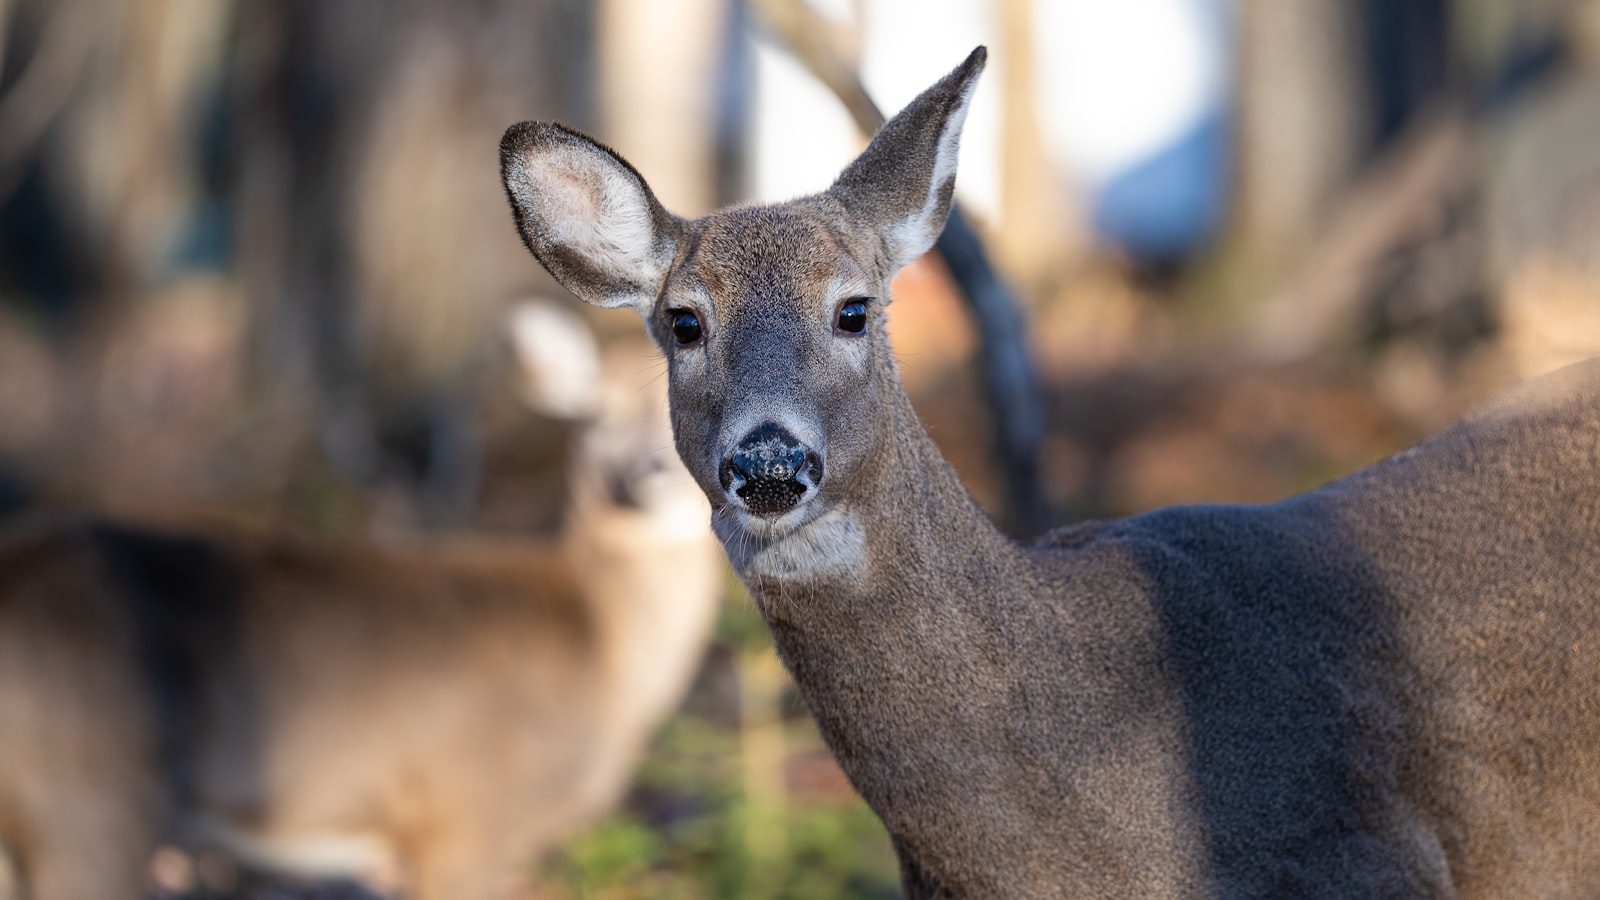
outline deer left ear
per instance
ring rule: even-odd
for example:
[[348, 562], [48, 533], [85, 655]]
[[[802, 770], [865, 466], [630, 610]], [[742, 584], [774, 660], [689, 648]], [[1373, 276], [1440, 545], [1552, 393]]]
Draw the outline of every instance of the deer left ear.
[[613, 151], [585, 135], [554, 123], [525, 122], [509, 128], [501, 142], [502, 176], [520, 233], [531, 252], [558, 281], [586, 302], [607, 307], [627, 306], [646, 316], [659, 293], [675, 255], [684, 224], [661, 206], [637, 171]]
[[960, 138], [970, 100], [986, 61], [986, 49], [980, 46], [958, 67], [925, 91], [880, 129], [864, 152], [845, 169], [828, 193], [842, 203], [852, 216], [865, 221], [879, 233], [885, 249], [888, 274], [893, 273], [931, 248], [944, 227], [952, 202]]

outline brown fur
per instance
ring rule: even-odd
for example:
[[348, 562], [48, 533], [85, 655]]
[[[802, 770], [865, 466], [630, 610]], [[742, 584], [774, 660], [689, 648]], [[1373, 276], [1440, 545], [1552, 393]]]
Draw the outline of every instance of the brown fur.
[[[671, 246], [674, 262], [651, 283], [653, 301], [636, 304], [668, 357], [677, 447], [714, 506], [713, 521], [840, 764], [891, 832], [912, 897], [1160, 897], [1165, 896], [1592, 897], [1600, 872], [1600, 362], [1530, 384], [1419, 447], [1310, 494], [1269, 506], [1195, 506], [1068, 528], [1025, 546], [1003, 537], [982, 514], [922, 428], [900, 386], [879, 311], [894, 271], [933, 240], [905, 241], [906, 222], [945, 215], [960, 115], [984, 60], [980, 51], [892, 120], [829, 192], [773, 207], [726, 211], [640, 239], [597, 220], [586, 225], [600, 236]], [[824, 460], [825, 476], [793, 511], [756, 517], [718, 482], [718, 466], [751, 426], [776, 421]], [[551, 141], [624, 179], [611, 154], [572, 133], [526, 124], [508, 132], [502, 155], [514, 205], [563, 176], [542, 163]], [[831, 330], [836, 304], [853, 294], [874, 296], [865, 337]], [[699, 314], [705, 339], [677, 347], [666, 325], [670, 308]], [[526, 241], [545, 260], [550, 237], [533, 209], [518, 209]]]
[[[253, 865], [310, 874], [368, 875], [372, 866], [395, 873], [413, 898], [496, 897], [533, 854], [617, 800], [645, 740], [682, 694], [703, 648], [722, 586], [722, 565], [703, 525], [704, 505], [683, 474], [648, 473], [657, 492], [623, 505], [614, 495], [627, 465], [662, 447], [668, 438], [659, 411], [635, 441], [599, 425], [574, 466], [570, 523], [561, 541], [511, 540], [391, 547], [315, 544], [280, 535], [204, 527], [171, 531], [93, 522], [26, 520], [0, 533], [0, 845], [26, 900], [80, 900], [139, 895], [150, 853], [162, 839], [221, 846]], [[620, 390], [634, 404], [662, 403], [659, 393]]]

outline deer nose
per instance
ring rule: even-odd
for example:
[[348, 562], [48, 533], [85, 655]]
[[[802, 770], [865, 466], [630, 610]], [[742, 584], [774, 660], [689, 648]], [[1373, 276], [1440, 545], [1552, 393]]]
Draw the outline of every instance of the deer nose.
[[806, 494], [820, 483], [822, 470], [821, 461], [814, 452], [785, 429], [772, 423], [766, 423], [751, 431], [722, 463], [720, 478], [723, 488], [740, 499], [751, 513], [762, 516], [778, 516], [794, 508]]

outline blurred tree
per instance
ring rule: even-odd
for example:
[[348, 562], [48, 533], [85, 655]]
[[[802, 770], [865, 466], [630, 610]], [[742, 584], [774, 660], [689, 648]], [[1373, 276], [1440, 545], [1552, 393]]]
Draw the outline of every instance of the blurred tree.
[[1002, 43], [994, 56], [995, 74], [1003, 83], [1001, 189], [1004, 214], [1000, 219], [994, 247], [1006, 271], [1021, 281], [1027, 294], [1038, 296], [1084, 264], [1085, 242], [1084, 223], [1075, 219], [1077, 208], [1064, 177], [1046, 156], [1040, 131], [1035, 50], [1035, 0], [1002, 0], [996, 14], [1000, 17]]
[[1237, 232], [1244, 260], [1240, 267], [1259, 276], [1280, 269], [1312, 238], [1315, 226], [1340, 186], [1355, 172], [1364, 149], [1367, 120], [1362, 95], [1359, 49], [1361, 6], [1341, 0], [1243, 0], [1241, 14]]
[[458, 524], [472, 504], [480, 455], [471, 423], [470, 387], [507, 301], [543, 282], [533, 272], [509, 227], [493, 158], [504, 125], [522, 118], [559, 118], [590, 128], [594, 119], [593, 11], [585, 3], [498, 1], [469, 4], [351, 0], [294, 0], [285, 3], [245, 5], [235, 32], [230, 106], [240, 114], [229, 135], [239, 264], [257, 321], [257, 370], [267, 376], [278, 402], [307, 408], [310, 419], [330, 422], [326, 443], [332, 457], [361, 480], [421, 483], [423, 521]]

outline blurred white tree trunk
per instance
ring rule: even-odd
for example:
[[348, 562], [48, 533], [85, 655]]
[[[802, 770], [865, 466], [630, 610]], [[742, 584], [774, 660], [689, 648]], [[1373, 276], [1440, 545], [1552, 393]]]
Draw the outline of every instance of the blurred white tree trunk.
[[643, 173], [664, 205], [678, 214], [693, 216], [709, 211], [716, 204], [716, 78], [729, 0], [678, 0], [669, 4], [649, 0], [603, 0], [598, 11], [599, 104], [602, 136]]
[[1242, 0], [1238, 118], [1238, 237], [1252, 275], [1269, 279], [1305, 249], [1333, 195], [1354, 170], [1368, 133], [1365, 109], [1366, 82], [1360, 66], [1360, 4], [1344, 0]]
[[998, 7], [1000, 47], [995, 59], [1001, 84], [1000, 207], [996, 248], [1004, 269], [1024, 288], [1024, 293], [1037, 297], [1048, 280], [1068, 274], [1079, 259], [1085, 245], [1084, 223], [1064, 171], [1049, 158], [1039, 127], [1039, 101], [1034, 32], [1036, 0], [1003, 0]]

